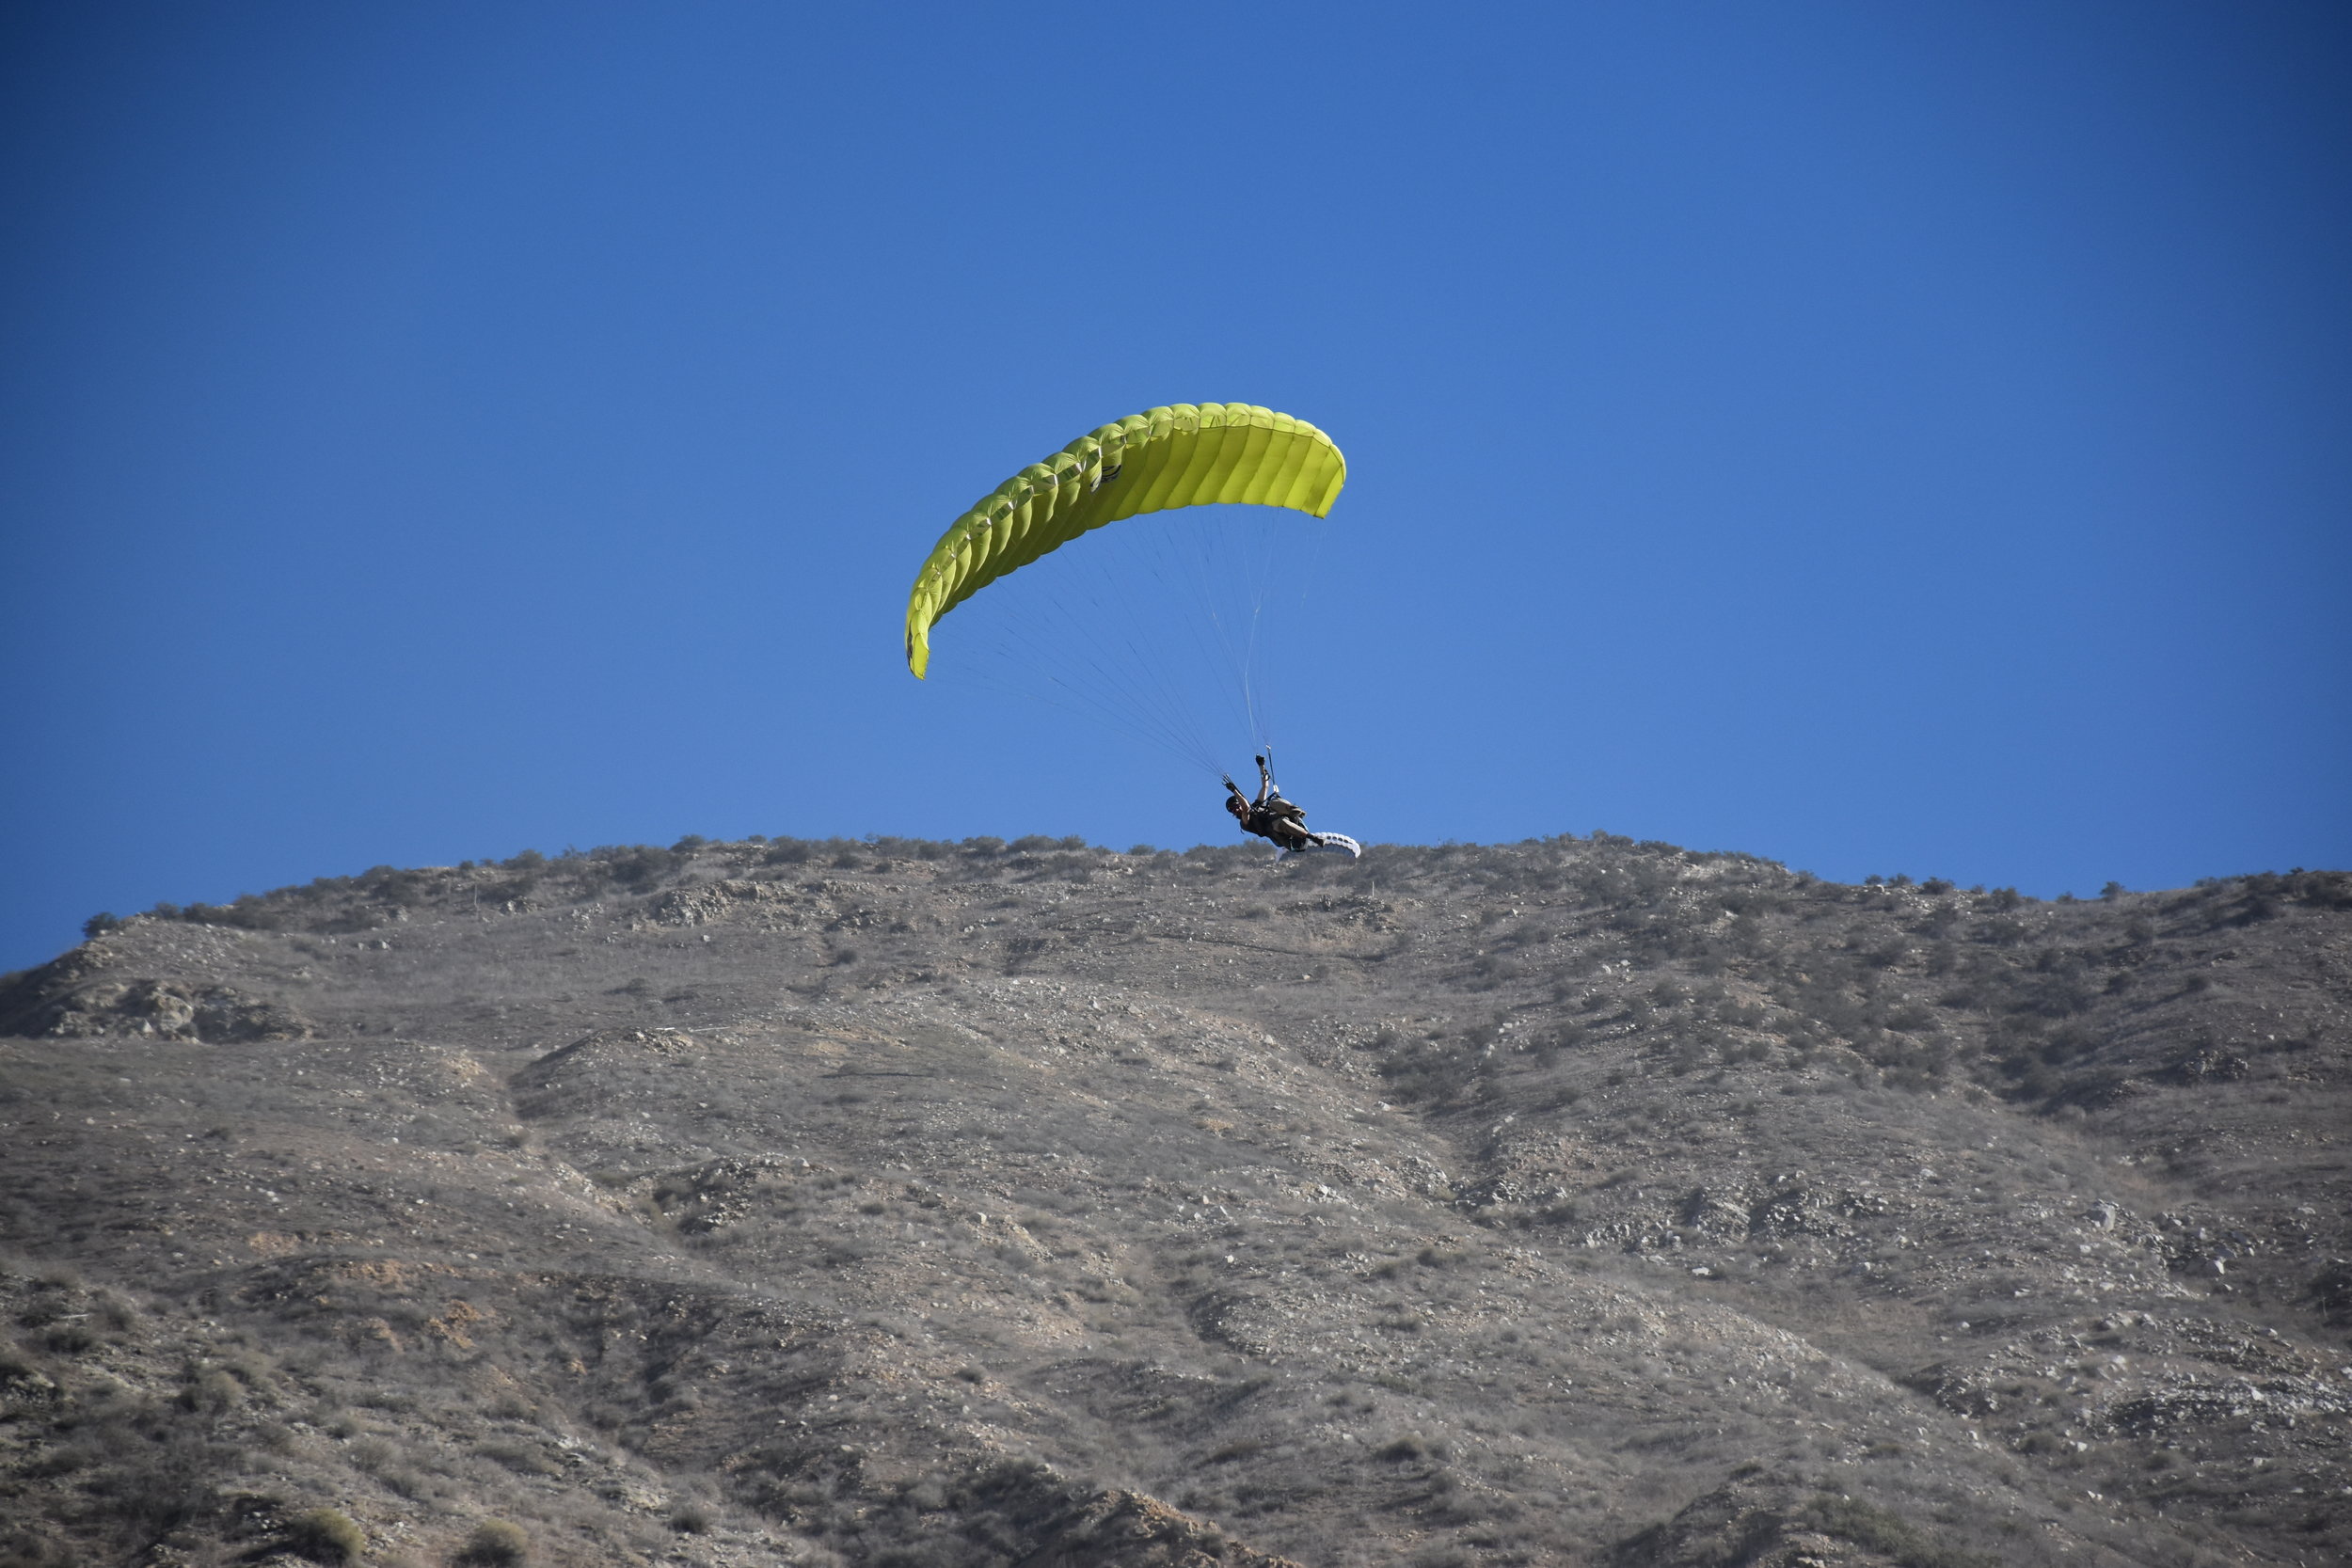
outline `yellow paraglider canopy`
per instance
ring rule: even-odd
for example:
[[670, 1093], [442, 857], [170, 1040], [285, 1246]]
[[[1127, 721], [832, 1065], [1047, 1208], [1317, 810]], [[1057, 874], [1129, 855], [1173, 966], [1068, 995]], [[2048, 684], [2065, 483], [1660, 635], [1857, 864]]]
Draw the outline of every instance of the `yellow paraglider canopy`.
[[979, 589], [1095, 528], [1141, 514], [1207, 503], [1264, 504], [1326, 516], [1345, 481], [1345, 460], [1327, 436], [1312, 425], [1263, 407], [1234, 403], [1157, 407], [1098, 429], [1015, 475], [955, 521], [938, 542], [914, 580], [906, 615], [906, 652], [911, 672], [921, 678], [929, 666], [929, 630], [939, 618]]

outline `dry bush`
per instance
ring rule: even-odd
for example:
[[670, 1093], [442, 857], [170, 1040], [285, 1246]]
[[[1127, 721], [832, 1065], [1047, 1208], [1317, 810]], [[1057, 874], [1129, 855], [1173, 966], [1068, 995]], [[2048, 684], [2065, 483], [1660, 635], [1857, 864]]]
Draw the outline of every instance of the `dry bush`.
[[530, 1537], [519, 1526], [505, 1520], [492, 1518], [478, 1523], [451, 1561], [458, 1568], [514, 1568], [527, 1560], [530, 1551]]
[[282, 1548], [311, 1561], [327, 1565], [354, 1562], [367, 1552], [366, 1533], [346, 1514], [331, 1508], [319, 1508], [301, 1513], [288, 1521], [281, 1531]]

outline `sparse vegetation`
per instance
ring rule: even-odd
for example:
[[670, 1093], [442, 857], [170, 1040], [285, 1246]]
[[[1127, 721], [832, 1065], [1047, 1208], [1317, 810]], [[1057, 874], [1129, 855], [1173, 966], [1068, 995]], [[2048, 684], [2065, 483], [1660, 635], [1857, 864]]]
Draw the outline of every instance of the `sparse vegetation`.
[[[2346, 1318], [2344, 1205], [2315, 1159], [2345, 1054], [2340, 952], [2352, 877], [2305, 871], [2053, 904], [1897, 876], [1857, 887], [1603, 833], [1501, 846], [1379, 847], [1359, 864], [1275, 863], [1247, 848], [1108, 851], [1041, 834], [1005, 841], [697, 839], [343, 878], [117, 924], [98, 946], [0, 987], [5, 1233], [45, 1266], [0, 1273], [1, 1482], [41, 1501], [18, 1554], [294, 1551], [308, 1499], [336, 1497], [385, 1543], [475, 1561], [452, 1519], [513, 1520], [551, 1560], [614, 1560], [757, 1526], [815, 1560], [997, 1564], [1153, 1529], [1200, 1550], [1532, 1564], [1614, 1547], [1629, 1564], [1814, 1536], [1908, 1565], [2087, 1560], [2093, 1538], [2187, 1562], [2214, 1538], [2276, 1556], [2339, 1543], [2344, 1526], [2307, 1483], [2338, 1396], [2319, 1349]], [[2187, 1481], [2220, 1463], [2257, 1503], [2191, 1515]], [[2249, 1378], [2297, 1422], [2231, 1414]]]

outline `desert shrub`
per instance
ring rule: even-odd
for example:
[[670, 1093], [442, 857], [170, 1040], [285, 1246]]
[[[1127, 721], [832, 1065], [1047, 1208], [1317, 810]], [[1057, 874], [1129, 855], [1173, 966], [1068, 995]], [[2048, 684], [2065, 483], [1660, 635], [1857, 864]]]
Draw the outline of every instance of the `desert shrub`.
[[100, 911], [83, 922], [82, 930], [86, 939], [93, 939], [119, 927], [124, 923], [110, 911]]
[[2279, 891], [2312, 907], [2328, 910], [2352, 910], [2352, 873], [2341, 871], [2309, 871], [2298, 868], [2277, 879]]
[[1390, 1051], [1375, 1065], [1394, 1095], [1406, 1100], [1443, 1100], [1465, 1093], [1476, 1081], [1478, 1061], [1471, 1052], [1438, 1039], [1405, 1043]]
[[2341, 1329], [2352, 1325], [2352, 1263], [2337, 1259], [2313, 1275], [2307, 1287], [2308, 1299], [2329, 1326]]
[[12, 1532], [0, 1537], [0, 1568], [78, 1568], [83, 1560], [72, 1546], [28, 1532]]
[[192, 1412], [214, 1415], [223, 1414], [242, 1403], [245, 1396], [244, 1386], [227, 1371], [215, 1369], [191, 1375], [180, 1390], [178, 1401], [182, 1407]]
[[1475, 958], [1466, 981], [1468, 988], [1474, 990], [1490, 990], [1525, 977], [1528, 972], [1525, 964], [1489, 953]]
[[457, 1568], [504, 1568], [524, 1562], [529, 1555], [529, 1538], [521, 1528], [503, 1519], [485, 1519], [476, 1526], [453, 1560]]
[[152, 1541], [201, 1517], [215, 1501], [215, 1481], [237, 1458], [233, 1451], [182, 1425], [147, 1432], [139, 1441], [119, 1429], [93, 1431], [88, 1439], [94, 1459], [101, 1453], [119, 1463], [96, 1474], [87, 1484], [92, 1495], [103, 1498], [111, 1520], [129, 1536]]
[[682, 1534], [706, 1534], [711, 1527], [712, 1517], [708, 1511], [698, 1504], [686, 1503], [674, 1510], [670, 1518], [671, 1528]]
[[47, 1328], [40, 1337], [41, 1346], [53, 1354], [64, 1355], [80, 1355], [97, 1348], [99, 1338], [87, 1328], [77, 1323], [61, 1323]]
[[537, 1444], [526, 1441], [500, 1439], [480, 1444], [477, 1452], [516, 1473], [545, 1477], [561, 1473], [560, 1468]]
[[414, 1500], [423, 1497], [429, 1490], [429, 1483], [422, 1474], [415, 1470], [403, 1467], [391, 1467], [381, 1472], [377, 1478], [388, 1489], [404, 1497]]
[[591, 871], [583, 877], [583, 882], [595, 880], [599, 874], [620, 887], [634, 891], [648, 890], [683, 864], [682, 855], [648, 846], [604, 847], [591, 852]]
[[1930, 906], [1923, 913], [1915, 929], [1929, 937], [1939, 938], [1946, 937], [1959, 922], [1960, 912], [1954, 905], [1947, 901], [1940, 901]]
[[1974, 940], [1984, 944], [1998, 946], [2014, 946], [2025, 941], [2028, 933], [2027, 927], [2020, 921], [2010, 917], [1995, 917], [1982, 922], [1973, 933]]
[[1804, 1521], [1824, 1533], [1858, 1544], [1893, 1560], [1903, 1568], [1995, 1568], [1995, 1559], [1935, 1544], [1900, 1516], [1851, 1497], [1821, 1494], [1813, 1498], [1804, 1510]]
[[282, 1548], [315, 1563], [335, 1564], [351, 1562], [364, 1554], [367, 1543], [361, 1528], [342, 1511], [322, 1507], [300, 1513], [286, 1523], [282, 1534]]
[[110, 1291], [103, 1291], [96, 1300], [93, 1307], [100, 1321], [107, 1330], [119, 1334], [137, 1328], [142, 1321], [138, 1308], [134, 1303]]

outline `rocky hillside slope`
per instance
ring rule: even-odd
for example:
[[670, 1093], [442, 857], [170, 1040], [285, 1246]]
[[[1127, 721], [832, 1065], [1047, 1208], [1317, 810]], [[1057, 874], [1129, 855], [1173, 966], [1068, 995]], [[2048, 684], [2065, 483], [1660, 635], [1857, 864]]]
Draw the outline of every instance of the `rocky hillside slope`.
[[702, 844], [394, 871], [127, 920], [0, 993], [0, 1561], [1048, 1565], [2307, 1563], [2352, 1560], [2352, 876], [2307, 872], [2054, 905], [1939, 883], [1836, 886], [1756, 860], [1595, 835], [1500, 847], [1378, 847], [1358, 864], [1275, 863], [1248, 849], [1112, 853], [1068, 841]]

